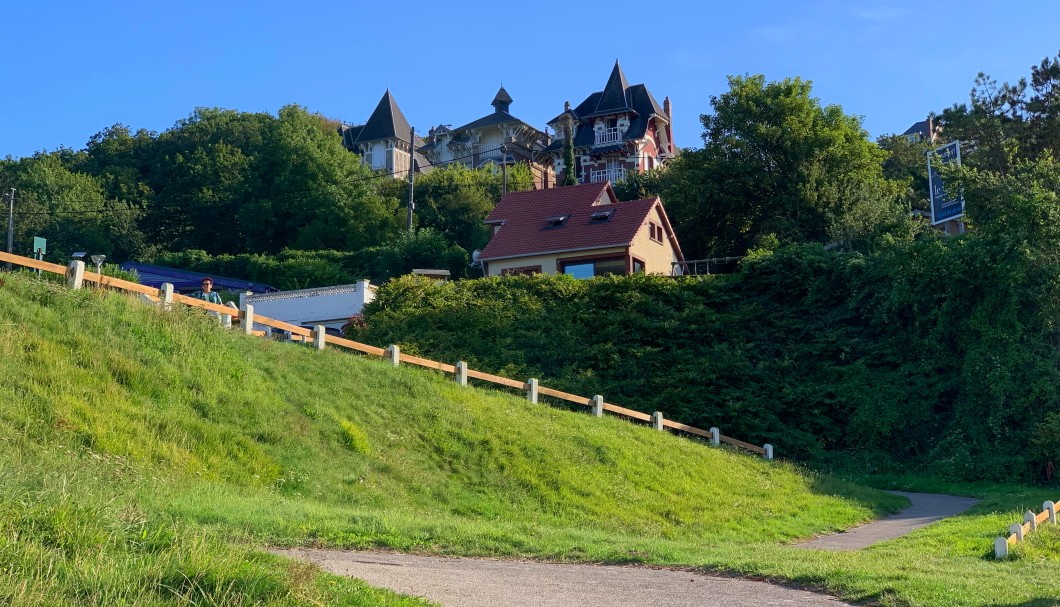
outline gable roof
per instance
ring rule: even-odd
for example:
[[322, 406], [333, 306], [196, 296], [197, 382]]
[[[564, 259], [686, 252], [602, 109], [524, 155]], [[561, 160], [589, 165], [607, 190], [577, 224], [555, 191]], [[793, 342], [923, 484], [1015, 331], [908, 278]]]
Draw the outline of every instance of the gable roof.
[[[479, 260], [488, 261], [517, 257], [604, 248], [629, 246], [653, 209], [658, 207], [667, 231], [672, 237], [673, 232], [658, 197], [603, 205], [594, 205], [605, 193], [612, 200], [618, 200], [608, 182], [602, 182], [506, 194], [486, 219], [485, 223], [502, 225], [479, 256]], [[611, 209], [615, 210], [607, 221], [592, 224], [591, 217], [594, 212]], [[548, 218], [568, 216], [562, 227], [546, 228]], [[671, 242], [679, 259], [684, 259], [674, 238]]]
[[350, 129], [359, 129], [351, 143], [357, 143], [394, 138], [408, 142], [411, 127], [393, 98], [388, 88], [379, 103], [366, 123], [360, 127], [354, 127]]

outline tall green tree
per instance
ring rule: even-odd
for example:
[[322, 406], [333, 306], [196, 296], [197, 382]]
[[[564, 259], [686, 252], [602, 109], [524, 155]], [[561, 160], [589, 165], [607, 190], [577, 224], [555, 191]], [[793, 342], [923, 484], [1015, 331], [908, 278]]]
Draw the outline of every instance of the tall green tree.
[[663, 197], [687, 253], [696, 256], [741, 255], [764, 236], [784, 242], [839, 242], [853, 244], [869, 238], [884, 225], [899, 220], [903, 211], [895, 201], [900, 189], [883, 176], [881, 165], [886, 155], [870, 140], [858, 117], [846, 115], [838, 105], [823, 106], [812, 94], [811, 83], [797, 78], [772, 83], [760, 75], [729, 78], [729, 91], [711, 99], [713, 113], [701, 116], [704, 146], [700, 151], [682, 154], [669, 168]]

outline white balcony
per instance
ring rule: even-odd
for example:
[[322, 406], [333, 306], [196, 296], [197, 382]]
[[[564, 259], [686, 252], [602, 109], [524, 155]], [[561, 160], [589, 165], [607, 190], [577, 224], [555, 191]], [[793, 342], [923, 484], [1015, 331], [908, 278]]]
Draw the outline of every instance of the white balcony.
[[590, 182], [595, 183], [607, 181], [611, 182], [613, 184], [622, 180], [626, 177], [627, 171], [625, 168], [606, 168], [608, 169], [596, 170], [590, 170]]
[[601, 145], [620, 142], [622, 138], [622, 135], [617, 127], [613, 128], [609, 128], [595, 132], [595, 141], [594, 145]]

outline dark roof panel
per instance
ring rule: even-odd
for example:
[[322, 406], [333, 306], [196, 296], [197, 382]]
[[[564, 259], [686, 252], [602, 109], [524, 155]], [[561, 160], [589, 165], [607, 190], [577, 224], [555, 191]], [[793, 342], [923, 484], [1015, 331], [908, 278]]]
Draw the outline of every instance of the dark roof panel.
[[199, 290], [202, 279], [208, 276], [213, 279], [214, 287], [219, 290], [241, 291], [251, 291], [255, 293], [264, 293], [278, 291], [273, 286], [227, 277], [181, 269], [136, 262], [127, 262], [121, 265], [121, 269], [126, 271], [133, 270], [137, 272], [141, 284], [159, 289], [163, 283], [169, 283], [174, 285], [174, 289], [178, 292]]
[[361, 129], [353, 143], [359, 143], [394, 138], [404, 141], [409, 141], [410, 125], [397, 105], [388, 89], [367, 122]]

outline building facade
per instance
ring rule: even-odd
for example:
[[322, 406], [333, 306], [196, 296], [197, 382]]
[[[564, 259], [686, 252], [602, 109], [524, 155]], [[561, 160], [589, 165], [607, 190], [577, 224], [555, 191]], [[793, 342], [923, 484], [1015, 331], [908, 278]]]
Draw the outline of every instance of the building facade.
[[456, 128], [440, 125], [430, 130], [427, 141], [417, 149], [435, 166], [458, 162], [474, 169], [490, 163], [497, 165], [523, 163], [531, 169], [537, 190], [547, 188], [554, 184], [554, 176], [551, 165], [545, 156], [539, 156], [549, 143], [548, 135], [511, 115], [509, 110], [513, 100], [502, 85], [491, 103], [494, 108], [494, 112]]
[[494, 230], [491, 240], [478, 256], [486, 276], [541, 273], [548, 274], [564, 273], [583, 278], [612, 274], [649, 273], [671, 275], [684, 258], [660, 199], [656, 198], [620, 202], [607, 181], [544, 190], [510, 193], [504, 196], [484, 222]]
[[408, 173], [410, 160], [415, 162], [415, 170], [420, 173], [429, 167], [429, 162], [414, 150], [424, 142], [417, 136], [413, 136], [411, 127], [388, 89], [366, 123], [362, 125], [340, 125], [339, 130], [345, 147], [361, 156], [362, 162], [374, 170], [385, 171], [397, 179], [403, 179]]
[[[671, 126], [671, 104], [667, 97], [661, 106], [644, 84], [629, 85], [618, 60], [603, 90], [591, 94], [574, 109], [566, 102], [563, 112], [548, 123], [556, 134], [544, 153], [550, 157], [556, 176], [572, 169], [578, 183], [617, 182], [623, 180], [630, 172], [643, 172], [667, 164], [675, 155]], [[563, 150], [567, 137], [572, 137], [575, 154], [575, 167], [564, 167]]]

